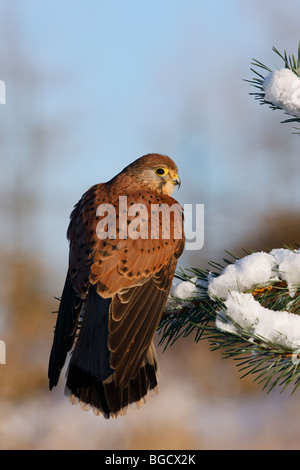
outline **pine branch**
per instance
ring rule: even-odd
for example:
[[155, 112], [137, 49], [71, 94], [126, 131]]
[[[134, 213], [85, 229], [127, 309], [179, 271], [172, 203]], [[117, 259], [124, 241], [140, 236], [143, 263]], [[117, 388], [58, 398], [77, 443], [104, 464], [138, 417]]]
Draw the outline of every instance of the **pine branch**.
[[[292, 394], [300, 384], [300, 328], [296, 328], [295, 335], [293, 327], [295, 320], [300, 322], [300, 250], [286, 249], [273, 250], [268, 253], [248, 254], [240, 260], [232, 255], [230, 259], [224, 259], [224, 266], [213, 262], [209, 263], [213, 270], [188, 269], [177, 274], [179, 283], [172, 292], [159, 329], [160, 342], [165, 348], [171, 345], [180, 338], [193, 334], [196, 342], [202, 339], [208, 340], [211, 351], [218, 350], [224, 358], [231, 358], [236, 361], [243, 377], [250, 374], [255, 375], [254, 381], [263, 385], [263, 389], [269, 391], [276, 387], [281, 387], [283, 391], [288, 386], [293, 385]], [[257, 272], [263, 268], [264, 256], [272, 267], [271, 274], [258, 283], [252, 280], [247, 286], [247, 273], [245, 269], [247, 265], [252, 274], [256, 262]], [[270, 332], [265, 336], [259, 333], [259, 321], [268, 322], [268, 315], [287, 323], [288, 329], [284, 332], [277, 331], [276, 326], [269, 325]], [[231, 301], [236, 296], [245, 296], [247, 309], [243, 311], [242, 303], [240, 312], [233, 317], [229, 315]], [[214, 294], [214, 283], [222, 293], [222, 281], [228, 289], [227, 296], [223, 293], [220, 297]], [[263, 315], [256, 320], [249, 307], [261, 311]], [[188, 291], [188, 296], [177, 297], [173, 296], [180, 291]], [[231, 287], [228, 283], [230, 276], [232, 281]], [[240, 282], [240, 287], [235, 284], [236, 280]], [[246, 312], [251, 312], [247, 319]], [[195, 290], [190, 296], [191, 288]], [[288, 271], [281, 270], [285, 266]], [[293, 337], [289, 334], [293, 330]]]
[[[291, 95], [295, 92], [294, 86], [289, 89], [288, 79], [285, 86], [282, 90], [278, 90], [278, 97], [274, 96], [274, 89], [271, 94], [266, 93], [268, 83], [275, 78], [274, 71], [263, 63], [253, 58], [252, 67], [250, 69], [256, 76], [250, 80], [244, 80], [259, 91], [248, 93], [261, 103], [261, 105], [266, 104], [273, 110], [282, 110], [287, 114], [291, 115], [293, 117], [280, 122], [285, 123], [300, 122], [300, 82], [298, 88], [298, 94]], [[282, 55], [274, 46], [272, 49], [280, 58], [283, 61], [284, 69], [290, 70], [297, 78], [300, 78], [300, 43], [299, 41], [298, 50], [298, 54], [296, 58], [294, 55], [287, 55], [286, 50]], [[294, 132], [300, 135], [300, 128], [293, 128], [298, 132]], [[263, 71], [261, 74], [258, 70]], [[276, 74], [280, 73], [279, 69]], [[268, 72], [267, 74], [263, 72]]]

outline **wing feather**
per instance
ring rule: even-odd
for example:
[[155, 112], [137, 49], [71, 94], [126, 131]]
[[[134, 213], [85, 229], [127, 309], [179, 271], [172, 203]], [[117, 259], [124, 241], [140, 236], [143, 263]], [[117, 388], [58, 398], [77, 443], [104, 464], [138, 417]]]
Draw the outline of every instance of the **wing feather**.
[[[183, 250], [184, 234], [181, 239], [174, 238], [175, 229], [170, 231], [170, 238], [162, 238], [162, 218], [153, 239], [151, 236], [151, 212], [149, 192], [133, 191], [127, 193], [127, 208], [134, 204], [143, 204], [148, 209], [148, 218], [139, 219], [139, 224], [134, 226], [144, 235], [147, 227], [149, 238], [122, 238], [117, 228], [116, 238], [102, 239], [97, 234], [97, 225], [102, 219], [97, 215], [97, 204], [107, 203], [108, 184], [101, 184], [93, 187], [84, 195], [72, 212], [68, 233], [70, 248], [69, 268], [76, 293], [84, 298], [87, 294], [89, 284], [96, 285], [98, 294], [105, 298], [111, 298], [108, 345], [111, 353], [110, 364], [114, 372], [114, 381], [126, 386], [133, 380], [149, 352], [153, 338], [161, 317], [174, 276], [177, 260]], [[116, 219], [120, 220], [121, 212], [119, 204], [119, 193], [110, 188], [109, 201], [115, 209]], [[171, 206], [177, 202], [167, 195], [159, 198], [155, 195], [155, 200]], [[127, 215], [127, 226], [129, 227], [135, 217]], [[124, 213], [123, 218], [122, 231], [124, 228]]]

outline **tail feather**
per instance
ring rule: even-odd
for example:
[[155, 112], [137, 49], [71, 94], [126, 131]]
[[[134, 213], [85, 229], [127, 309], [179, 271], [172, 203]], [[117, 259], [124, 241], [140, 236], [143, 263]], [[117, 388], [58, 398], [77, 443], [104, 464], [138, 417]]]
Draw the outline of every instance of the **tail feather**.
[[82, 299], [77, 295], [72, 285], [72, 281], [68, 273], [67, 275], [60, 303], [56, 325], [54, 334], [54, 338], [49, 361], [48, 375], [49, 381], [49, 386], [50, 390], [57, 385], [61, 370], [63, 367], [68, 353], [72, 347], [75, 339], [79, 317], [83, 303]]
[[153, 343], [135, 377], [128, 382], [125, 386], [115, 381], [114, 372], [110, 365], [110, 352], [108, 346], [108, 323], [111, 299], [103, 299], [96, 291], [95, 287], [91, 285], [87, 298], [83, 320], [70, 362], [67, 377], [65, 394], [70, 396], [71, 400], [92, 407], [96, 414], [101, 413], [107, 418], [125, 414], [128, 405], [132, 403], [140, 403], [144, 401], [149, 391], [157, 388], [157, 363]]

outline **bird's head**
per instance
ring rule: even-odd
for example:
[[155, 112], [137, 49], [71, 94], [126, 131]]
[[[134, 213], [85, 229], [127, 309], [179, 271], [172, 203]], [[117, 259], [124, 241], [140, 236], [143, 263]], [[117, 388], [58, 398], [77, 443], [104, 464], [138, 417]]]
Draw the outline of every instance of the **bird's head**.
[[136, 160], [124, 169], [122, 173], [130, 174], [138, 184], [146, 189], [156, 191], [162, 194], [171, 195], [176, 186], [180, 187], [181, 182], [178, 173], [177, 167], [173, 160], [168, 156], [157, 154], [148, 154]]

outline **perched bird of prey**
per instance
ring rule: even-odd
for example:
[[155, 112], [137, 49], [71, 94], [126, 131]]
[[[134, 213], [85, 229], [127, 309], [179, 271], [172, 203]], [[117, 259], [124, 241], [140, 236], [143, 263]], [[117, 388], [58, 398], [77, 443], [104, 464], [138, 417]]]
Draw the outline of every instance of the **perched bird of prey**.
[[67, 375], [65, 392], [74, 403], [79, 402], [84, 409], [92, 408], [96, 414], [102, 414], [107, 418], [125, 414], [129, 404], [144, 402], [149, 392], [157, 389], [157, 378], [158, 366], [153, 341], [153, 337], [160, 321], [172, 283], [178, 258], [184, 250], [184, 237], [182, 208], [170, 195], [176, 186], [180, 184], [177, 167], [171, 158], [158, 154], [148, 154], [134, 161], [108, 182], [94, 185], [86, 192], [75, 206], [71, 214], [67, 235], [69, 242], [69, 264], [58, 313], [48, 371], [50, 391], [57, 384], [68, 353], [72, 350]]

